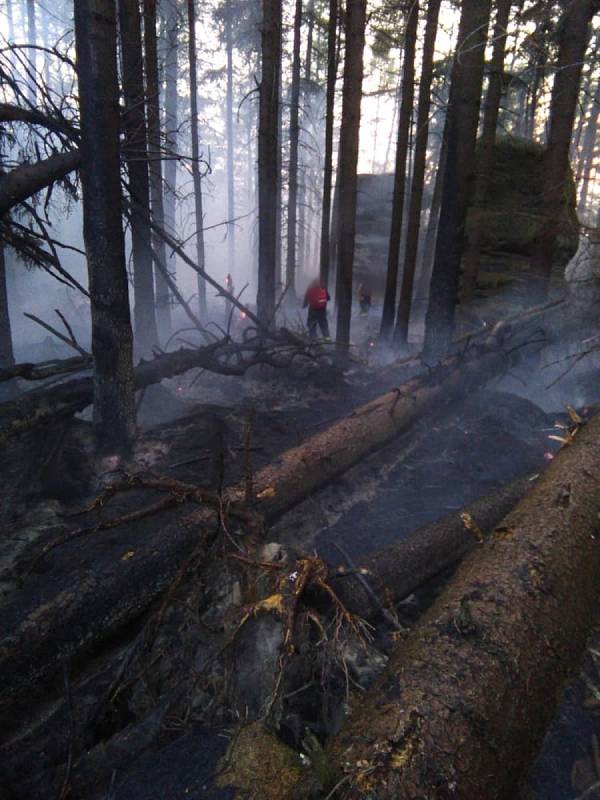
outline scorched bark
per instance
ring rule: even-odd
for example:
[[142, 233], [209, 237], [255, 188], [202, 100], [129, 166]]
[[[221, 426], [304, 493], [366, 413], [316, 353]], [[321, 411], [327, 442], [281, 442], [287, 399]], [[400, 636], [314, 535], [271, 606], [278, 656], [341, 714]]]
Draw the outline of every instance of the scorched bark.
[[425, 798], [472, 800], [514, 798], [519, 777], [532, 758], [554, 713], [563, 682], [576, 666], [597, 611], [599, 595], [600, 544], [598, 540], [600, 496], [600, 415], [596, 417], [577, 434], [573, 444], [565, 447], [523, 501], [496, 528], [491, 538], [464, 561], [453, 580], [416, 629], [395, 649], [381, 678], [355, 708], [350, 720], [333, 743], [331, 754], [348, 778], [342, 797], [411, 800]]

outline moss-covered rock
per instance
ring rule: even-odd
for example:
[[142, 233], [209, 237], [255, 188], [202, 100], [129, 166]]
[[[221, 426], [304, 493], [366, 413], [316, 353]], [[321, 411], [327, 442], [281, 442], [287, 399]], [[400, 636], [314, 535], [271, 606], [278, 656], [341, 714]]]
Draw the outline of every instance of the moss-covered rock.
[[[482, 224], [481, 237], [481, 252], [485, 255], [494, 255], [496, 261], [500, 254], [521, 256], [523, 260], [512, 260], [510, 264], [525, 267], [535, 248], [536, 239], [542, 220], [542, 184], [544, 148], [541, 144], [518, 138], [505, 136], [496, 141], [494, 166], [480, 214]], [[555, 264], [564, 267], [578, 249], [578, 223], [576, 211], [576, 194], [573, 176], [569, 169], [561, 223], [555, 250]], [[482, 261], [485, 267], [485, 257]]]
[[288, 747], [260, 723], [256, 722], [242, 727], [235, 736], [225, 758], [217, 783], [221, 788], [236, 787], [236, 800], [308, 800], [317, 796], [321, 789], [321, 785], [310, 769], [303, 764], [297, 752]]

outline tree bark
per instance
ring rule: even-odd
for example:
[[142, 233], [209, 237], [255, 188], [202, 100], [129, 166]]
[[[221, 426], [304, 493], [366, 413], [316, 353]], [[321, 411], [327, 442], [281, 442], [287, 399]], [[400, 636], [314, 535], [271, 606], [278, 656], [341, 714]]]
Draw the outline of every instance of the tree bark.
[[349, 800], [369, 793], [381, 800], [388, 798], [459, 797], [463, 800], [514, 797], [521, 772], [530, 762], [555, 711], [563, 682], [577, 664], [598, 608], [600, 553], [597, 538], [600, 497], [600, 417], [596, 417], [579, 432], [572, 446], [565, 447], [516, 509], [497, 527], [491, 539], [466, 558], [451, 583], [414, 631], [395, 649], [381, 677], [356, 707], [348, 725], [335, 740], [330, 754], [346, 769], [349, 783], [342, 795]]
[[[164, 209], [165, 226], [168, 233], [172, 236], [176, 236], [175, 208], [177, 181], [177, 161], [173, 156], [177, 150], [178, 138], [177, 132], [178, 122], [178, 93], [177, 89], [178, 71], [178, 59], [179, 45], [178, 41], [179, 25], [177, 0], [168, 0], [164, 11], [165, 43], [165, 59], [164, 67], [165, 81], [164, 104], [164, 127], [167, 146], [170, 156], [165, 162], [164, 175], [165, 182]], [[169, 270], [172, 275], [176, 276], [176, 256], [172, 253], [169, 260]]]
[[467, 212], [475, 169], [474, 163], [483, 75], [485, 48], [492, 0], [465, 0], [463, 4], [455, 59], [452, 74], [446, 123], [447, 129], [447, 155], [443, 181], [441, 206], [425, 331], [425, 351], [428, 358], [438, 358], [446, 353], [453, 336], [455, 309], [457, 300]]
[[1, 177], [0, 182], [0, 215], [4, 215], [12, 208], [53, 183], [61, 179], [80, 166], [81, 155], [78, 149], [54, 155], [33, 164], [24, 164], [15, 168]]
[[481, 212], [489, 186], [494, 164], [494, 150], [500, 103], [502, 94], [503, 77], [508, 25], [512, 0], [498, 0], [496, 20], [493, 35], [493, 48], [488, 87], [485, 101], [482, 133], [479, 144], [480, 148], [473, 197], [468, 243], [464, 257], [463, 280], [463, 298], [466, 303], [472, 300], [475, 292], [479, 268], [481, 242], [483, 230]]
[[281, 61], [281, 0], [263, 0], [263, 18], [261, 34], [262, 48], [262, 74], [260, 86], [259, 128], [258, 145], [259, 243], [259, 265], [257, 307], [258, 316], [264, 326], [274, 325], [277, 239], [277, 215], [279, 176], [278, 164], [279, 136], [279, 77]]
[[[525, 476], [478, 499], [460, 513], [454, 513], [419, 529], [409, 536], [370, 554], [361, 561], [359, 567], [366, 570], [366, 578], [381, 601], [394, 604], [402, 601], [428, 581], [461, 561], [466, 554], [478, 546], [478, 541], [474, 532], [470, 531], [463, 520], [463, 514], [467, 514], [482, 534], [487, 535], [520, 500], [532, 485], [532, 478]], [[376, 618], [381, 610], [363, 584], [349, 573], [336, 578], [332, 582], [333, 588], [348, 610], [370, 620]]]
[[27, 31], [28, 43], [33, 46], [30, 51], [30, 56], [32, 71], [33, 75], [28, 77], [28, 89], [29, 101], [34, 108], [37, 101], [37, 88], [36, 84], [37, 68], [37, 50], [34, 48], [37, 43], [36, 11], [35, 6], [35, 0], [26, 0], [27, 12]]
[[14, 364], [14, 358], [11, 327], [8, 302], [5, 250], [4, 246], [0, 241], [0, 368], [4, 369], [10, 367]]
[[[153, 222], [161, 228], [165, 225], [163, 194], [161, 132], [160, 127], [159, 80], [157, 42], [157, 23], [156, 0], [144, 0], [144, 50], [146, 73], [146, 92], [148, 127], [148, 142], [151, 210]], [[155, 269], [156, 301], [156, 319], [161, 339], [167, 340], [171, 331], [170, 298], [169, 288], [163, 276], [167, 266], [166, 249], [164, 241], [155, 234], [153, 238], [153, 249], [163, 270]]]
[[122, 449], [127, 447], [135, 432], [135, 415], [132, 352], [132, 338], [122, 222], [122, 201], [120, 177], [119, 111], [116, 54], [116, 23], [114, 6], [111, 0], [82, 0], [75, 5], [75, 30], [81, 125], [81, 174], [83, 194], [84, 234], [88, 267], [92, 325], [94, 424], [100, 447], [104, 449]]
[[141, 16], [137, 0], [118, 0], [123, 92], [125, 101], [123, 122], [125, 133], [124, 154], [127, 166], [131, 209], [131, 237], [134, 284], [134, 326], [136, 347], [142, 355], [147, 356], [158, 343], [155, 310], [155, 300], [150, 219], [150, 207], [147, 136], [141, 31]]
[[232, 18], [233, 9], [228, 8], [225, 24], [227, 59], [226, 120], [227, 154], [227, 181], [228, 215], [230, 222], [227, 228], [228, 248], [228, 273], [235, 277], [235, 222], [235, 191], [234, 187], [235, 165], [235, 147], [233, 101], [233, 51]]
[[332, 183], [333, 163], [333, 142], [334, 120], [335, 90], [337, 74], [337, 35], [338, 13], [338, 0], [329, 0], [329, 7], [327, 57], [327, 77], [326, 100], [323, 189], [320, 248], [320, 278], [324, 286], [328, 286], [329, 280]]
[[295, 4], [291, 91], [290, 102], [290, 146], [289, 169], [288, 204], [286, 282], [288, 294], [292, 299], [296, 297], [296, 258], [298, 191], [298, 155], [300, 128], [299, 121], [300, 83], [301, 57], [300, 53], [302, 14], [302, 0], [296, 0]]
[[[187, 0], [189, 35], [188, 51], [189, 59], [190, 87], [191, 135], [192, 155], [192, 172], [194, 191], [195, 213], [195, 230], [197, 262], [199, 267], [206, 270], [204, 235], [202, 181], [200, 171], [200, 164], [198, 106], [197, 70], [196, 21], [195, 0]], [[206, 282], [199, 274], [197, 279], [198, 293], [199, 319], [206, 319], [207, 312], [206, 299]]]
[[[313, 265], [318, 263], [319, 253], [311, 261], [310, 244], [310, 231], [307, 225], [307, 193], [308, 183], [311, 166], [302, 157], [303, 135], [302, 122], [299, 133], [299, 161], [298, 204], [297, 261], [297, 269], [306, 270], [307, 259], [313, 270]], [[314, 6], [314, 0], [309, 0], [305, 17], [308, 25], [304, 67], [304, 88], [301, 94], [304, 112], [308, 106], [313, 92], [312, 83], [313, 43], [315, 19]]]
[[431, 101], [431, 86], [433, 70], [433, 61], [441, 0], [429, 0], [428, 6], [419, 91], [413, 172], [411, 187], [402, 281], [394, 334], [394, 342], [402, 348], [407, 345], [414, 281], [418, 250], [427, 150], [429, 123], [429, 112]]
[[559, 26], [559, 49], [550, 107], [550, 126], [547, 149], [544, 158], [542, 184], [542, 220], [531, 263], [532, 293], [533, 301], [545, 299], [549, 293], [555, 241], [560, 228], [565, 189], [569, 166], [569, 152], [582, 69], [589, 37], [589, 24], [596, 10], [595, 0], [575, 0], [568, 7]]
[[353, 291], [353, 271], [356, 219], [357, 170], [363, 73], [363, 56], [365, 40], [366, 0], [348, 0], [346, 11], [346, 39], [342, 110], [338, 163], [338, 191], [343, 201], [339, 205], [337, 271], [337, 323], [336, 340], [338, 353], [345, 354], [349, 348]]
[[394, 183], [385, 291], [380, 333], [382, 337], [388, 338], [393, 328], [396, 303], [398, 271], [404, 207], [405, 190], [407, 179], [407, 159], [411, 118], [413, 110], [414, 100], [415, 57], [419, 12], [419, 4], [417, 0], [410, 4], [404, 39], [404, 47], [401, 103], [397, 136]]

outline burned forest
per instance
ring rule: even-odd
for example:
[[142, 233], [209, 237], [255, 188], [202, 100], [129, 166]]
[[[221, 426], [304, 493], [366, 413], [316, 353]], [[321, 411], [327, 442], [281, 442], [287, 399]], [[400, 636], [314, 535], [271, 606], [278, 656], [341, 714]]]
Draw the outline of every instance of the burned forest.
[[80, 0], [0, 0], [0, 800], [600, 800], [600, 0]]

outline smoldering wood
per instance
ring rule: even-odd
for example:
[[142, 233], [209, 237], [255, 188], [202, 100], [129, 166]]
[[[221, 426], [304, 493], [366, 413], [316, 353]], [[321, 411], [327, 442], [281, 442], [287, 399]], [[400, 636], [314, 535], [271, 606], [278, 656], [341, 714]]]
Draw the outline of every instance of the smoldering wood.
[[346, 726], [331, 745], [330, 754], [347, 780], [341, 797], [359, 798], [367, 791], [380, 798], [413, 798], [427, 796], [454, 796], [474, 800], [484, 797], [514, 797], [519, 776], [533, 756], [552, 717], [562, 684], [577, 664], [597, 609], [599, 586], [598, 509], [600, 505], [600, 417], [595, 417], [575, 434], [517, 507], [497, 526], [489, 540], [466, 557], [452, 581], [414, 631], [394, 651], [384, 672], [366, 697], [362, 696]]
[[[283, 330], [273, 336], [271, 348], [261, 339], [238, 344], [224, 340], [197, 349], [182, 348], [172, 353], [157, 354], [153, 360], [141, 362], [134, 370], [135, 391], [139, 391], [163, 380], [186, 372], [191, 369], [199, 368], [225, 375], [241, 375], [254, 365], [288, 366], [291, 360], [300, 355], [310, 358], [316, 357], [309, 345], [293, 333]], [[0, 442], [43, 425], [47, 425], [81, 411], [93, 402], [93, 379], [91, 375], [20, 395], [18, 399], [0, 404], [0, 419], [4, 423], [0, 428]], [[90, 364], [82, 357], [78, 362], [70, 359], [67, 364], [63, 362], [54, 362], [55, 375], [63, 369], [84, 369]], [[8, 375], [20, 371], [26, 374], [30, 371], [28, 365], [20, 365], [8, 371]]]
[[356, 565], [371, 588], [371, 593], [357, 577], [352, 568], [334, 578], [332, 586], [346, 607], [351, 611], [371, 620], [380, 615], [382, 606], [401, 602], [425, 583], [459, 562], [468, 552], [481, 544], [477, 537], [477, 530], [486, 536], [518, 502], [533, 485], [533, 476], [524, 476], [480, 498], [460, 512], [456, 512], [419, 529], [408, 537], [370, 554]]
[[[28, 583], [0, 612], [0, 626], [13, 632], [4, 642], [0, 654], [0, 706], [5, 724], [12, 706], [57, 668], [57, 654], [66, 646], [75, 654], [85, 652], [139, 615], [159, 597], [175, 578], [187, 558], [209, 540], [218, 518], [203, 506], [192, 512], [185, 510], [168, 517], [157, 531], [140, 531], [139, 526], [127, 530], [127, 540], [136, 557], [122, 562], [102, 551], [95, 557], [93, 570], [63, 560], [63, 579], [53, 578], [54, 589], [46, 588], [43, 575]], [[523, 354], [523, 347], [507, 355], [493, 335], [476, 350], [464, 356], [452, 356], [429, 375], [411, 381], [355, 410], [352, 414], [282, 455], [276, 462], [259, 471], [253, 479], [254, 511], [271, 522], [303, 499], [341, 474], [366, 455], [391, 440], [418, 419], [482, 385]], [[242, 484], [224, 491], [223, 503], [245, 503], [247, 486]], [[155, 377], [162, 359], [139, 366], [141, 374]], [[44, 614], [40, 618], [40, 603], [43, 596]], [[182, 359], [190, 359], [190, 352], [179, 354]]]

